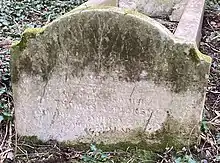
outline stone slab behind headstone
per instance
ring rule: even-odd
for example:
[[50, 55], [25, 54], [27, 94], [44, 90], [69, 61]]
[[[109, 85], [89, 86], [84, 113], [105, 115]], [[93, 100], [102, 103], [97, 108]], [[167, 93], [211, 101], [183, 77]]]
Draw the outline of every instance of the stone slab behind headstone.
[[205, 4], [205, 0], [189, 0], [179, 23], [174, 35], [179, 38], [186, 40], [188, 42], [197, 42], [195, 43], [199, 46], [202, 34], [201, 32], [203, 20]]
[[173, 21], [179, 21], [181, 17], [188, 0], [119, 0], [119, 7], [124, 8], [133, 9], [138, 11], [149, 16], [158, 17], [168, 17]]
[[150, 18], [139, 13], [112, 7], [102, 7], [75, 10], [61, 17], [44, 28], [27, 30], [23, 35], [21, 42], [12, 47], [12, 77], [14, 96], [16, 127], [17, 133], [22, 136], [36, 136], [43, 140], [55, 139], [59, 141], [86, 142], [94, 141], [108, 143], [114, 143], [128, 141], [135, 142], [151, 140], [151, 142], [164, 142], [167, 146], [167, 137], [175, 144], [180, 143], [189, 143], [188, 139], [193, 140], [197, 138], [199, 131], [199, 124], [204, 103], [205, 90], [211, 59], [200, 53], [194, 45], [187, 44], [182, 40], [176, 40], [172, 34], [164, 26]]
[[77, 7], [77, 9], [82, 8], [86, 8], [90, 6], [90, 7], [93, 6], [113, 6], [117, 7], [118, 5], [118, 0], [88, 0], [88, 1]]

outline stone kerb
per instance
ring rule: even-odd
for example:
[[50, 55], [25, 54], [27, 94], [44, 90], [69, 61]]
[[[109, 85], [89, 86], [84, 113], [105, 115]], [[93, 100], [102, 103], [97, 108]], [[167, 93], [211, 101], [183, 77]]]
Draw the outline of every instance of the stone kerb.
[[188, 143], [189, 136], [193, 142], [197, 137], [199, 132], [198, 125], [201, 119], [206, 83], [211, 59], [200, 53], [194, 45], [181, 43], [163, 26], [149, 17], [136, 12], [128, 11], [115, 7], [102, 7], [94, 8], [90, 7], [82, 10], [76, 10], [58, 19], [42, 29], [25, 31], [21, 41], [12, 48], [12, 76], [17, 134], [24, 136], [35, 136], [43, 140], [55, 139], [59, 141], [75, 141], [91, 142], [91, 140], [108, 144], [125, 141], [138, 142], [143, 140], [156, 140], [152, 142], [174, 143], [173, 145]]
[[204, 10], [205, 4], [205, 0], [188, 0], [187, 6], [186, 7], [184, 11], [180, 21], [174, 35], [176, 36], [174, 37], [180, 38], [188, 42], [196, 43], [198, 46], [201, 39], [202, 34], [201, 33], [202, 24], [203, 20]]

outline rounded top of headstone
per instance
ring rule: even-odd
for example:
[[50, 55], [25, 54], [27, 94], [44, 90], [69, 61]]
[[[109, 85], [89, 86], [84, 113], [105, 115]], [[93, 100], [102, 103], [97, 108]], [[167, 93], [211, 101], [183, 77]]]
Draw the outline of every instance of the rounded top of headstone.
[[[69, 67], [71, 76], [95, 76], [128, 82], [144, 81], [148, 80], [159, 84], [163, 83], [171, 87], [176, 92], [185, 91], [190, 87], [194, 87], [193, 81], [201, 81], [197, 76], [197, 69], [199, 65], [202, 72], [203, 64], [195, 48], [186, 44], [177, 42], [172, 33], [161, 24], [146, 16], [135, 11], [121, 9], [116, 7], [89, 7], [76, 9], [62, 16], [46, 26], [43, 30], [38, 29], [40, 34], [31, 30], [24, 34], [22, 39], [18, 46], [24, 50], [15, 52], [14, 55], [20, 55], [19, 58], [15, 58], [13, 67], [14, 75], [13, 81], [18, 81], [20, 75], [24, 73], [39, 76], [44, 80], [49, 80], [50, 77], [56, 73], [60, 75], [64, 72], [65, 67]], [[204, 64], [206, 68], [210, 64]], [[192, 85], [187, 84], [192, 82]]]
[[[129, 9], [125, 9], [116, 7], [108, 6], [91, 6], [87, 7], [81, 7], [74, 9], [71, 11], [65, 14], [54, 21], [50, 24], [47, 26], [50, 26], [57, 22], [59, 22], [63, 20], [68, 19], [71, 17], [77, 17], [77, 19], [80, 19], [82, 17], [86, 17], [87, 14], [88, 20], [91, 16], [92, 15], [107, 16], [112, 18], [113, 19], [119, 19], [119, 17], [122, 24], [123, 22], [124, 21], [129, 21], [131, 24], [131, 21], [134, 21], [134, 23], [140, 23], [147, 26], [149, 28], [151, 28], [159, 31], [161, 35], [163, 35], [172, 39], [174, 39], [174, 37], [172, 33], [164, 26], [162, 24], [146, 15], [134, 10]], [[127, 18], [125, 19], [122, 22], [122, 18]]]

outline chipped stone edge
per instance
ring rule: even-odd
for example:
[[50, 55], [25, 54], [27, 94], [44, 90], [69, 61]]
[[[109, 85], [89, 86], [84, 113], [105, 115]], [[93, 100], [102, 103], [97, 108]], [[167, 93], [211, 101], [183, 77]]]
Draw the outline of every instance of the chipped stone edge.
[[[28, 41], [28, 39], [37, 37], [39, 35], [44, 32], [44, 31], [46, 28], [47, 27], [44, 27], [40, 28], [27, 28], [22, 34], [21, 39], [22, 40], [13, 42], [11, 47], [13, 48], [19, 46], [21, 46], [22, 43], [26, 43], [23, 41]], [[24, 49], [26, 46], [25, 44], [25, 46]]]
[[50, 23], [49, 23], [44, 26], [40, 28], [27, 28], [22, 34], [21, 40], [19, 41], [14, 41], [12, 44], [12, 48], [16, 47], [17, 46], [21, 43], [25, 36], [26, 35], [30, 34], [34, 34], [36, 36], [40, 34], [41, 32], [42, 34], [44, 30], [54, 22], [59, 21], [62, 17], [66, 17], [73, 12], [80, 10], [84, 10], [90, 8], [90, 7], [107, 6], [113, 6], [117, 7], [118, 5], [118, 0], [88, 0], [88, 1], [84, 3], [72, 10], [62, 16], [61, 16]]
[[203, 61], [211, 65], [212, 59], [211, 57], [207, 55], [202, 53], [199, 49], [196, 43], [194, 42], [187, 41], [183, 39], [176, 37], [175, 38], [174, 42], [177, 43], [184, 45], [185, 44], [189, 46], [190, 47], [194, 48], [197, 55], [201, 62], [202, 61]]

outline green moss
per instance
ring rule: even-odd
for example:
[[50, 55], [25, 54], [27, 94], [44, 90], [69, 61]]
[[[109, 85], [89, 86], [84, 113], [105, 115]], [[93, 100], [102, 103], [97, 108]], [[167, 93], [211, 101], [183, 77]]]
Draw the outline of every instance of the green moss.
[[18, 81], [20, 72], [21, 71], [25, 70], [27, 72], [32, 72], [32, 65], [31, 56], [25, 56], [22, 54], [25, 49], [27, 46], [29, 40], [35, 38], [39, 35], [43, 33], [46, 28], [44, 27], [42, 28], [30, 28], [26, 29], [23, 33], [20, 41], [17, 41], [12, 44], [11, 51], [12, 57], [11, 64], [12, 78], [12, 82], [15, 83]]
[[30, 144], [43, 144], [43, 140], [42, 142], [41, 140], [36, 137], [38, 136], [23, 136], [20, 140], [20, 141], [24, 141], [29, 143]]
[[44, 32], [45, 28], [27, 28], [23, 33], [21, 39], [21, 41], [13, 43], [12, 45], [12, 49], [17, 48], [19, 48], [20, 51], [24, 50], [27, 46], [28, 40], [34, 38], [38, 35]]
[[[136, 132], [135, 139], [140, 140], [136, 143], [131, 141], [122, 141], [117, 143], [107, 144], [101, 142], [97, 142], [96, 147], [101, 150], [105, 152], [124, 152], [128, 154], [128, 152], [131, 158], [133, 155], [146, 160], [148, 159], [152, 160], [156, 160], [156, 154], [164, 152], [167, 147], [173, 147], [177, 151], [181, 150], [184, 147], [188, 146], [188, 142], [191, 145], [197, 144], [197, 138], [199, 133], [194, 132], [190, 135], [191, 130], [183, 129], [188, 127], [183, 124], [178, 124], [180, 123], [172, 118], [173, 117], [168, 116], [167, 121], [163, 124], [163, 128], [154, 133], [150, 134], [139, 130]], [[77, 151], [88, 151], [90, 148], [90, 144], [81, 142], [72, 142], [60, 142], [59, 145], [60, 148], [72, 148]], [[25, 137], [24, 141], [25, 139], [26, 144], [46, 144], [39, 140], [36, 137]], [[125, 159], [124, 158], [123, 154], [114, 158], [121, 161]], [[178, 126], [182, 126], [181, 130]], [[134, 135], [131, 136], [134, 137]]]
[[[40, 34], [44, 32], [45, 28], [27, 28], [23, 33], [20, 41], [17, 41], [13, 43], [11, 48], [12, 54], [11, 52], [12, 56], [12, 62], [10, 63], [15, 63], [22, 51], [27, 47], [28, 40], [32, 39], [36, 37]], [[14, 73], [13, 74], [14, 78], [17, 78], [16, 72]], [[32, 65], [27, 64], [30, 62], [23, 63], [26, 65], [26, 64], [30, 66]], [[13, 71], [14, 67], [12, 70]], [[11, 67], [13, 67], [12, 65]]]
[[[98, 75], [104, 71], [106, 74], [111, 75], [120, 69], [120, 81], [134, 82], [142, 80], [148, 80], [153, 81], [157, 84], [167, 85], [172, 91], [177, 93], [184, 92], [188, 90], [197, 90], [204, 89], [204, 85], [200, 82], [205, 80], [204, 76], [204, 72], [208, 72], [208, 63], [210, 63], [210, 58], [203, 55], [195, 48], [189, 51], [184, 51], [190, 47], [182, 44], [175, 44], [169, 32], [161, 30], [162, 25], [160, 25], [148, 17], [135, 11], [120, 10], [113, 7], [88, 8], [86, 12], [79, 12], [69, 13], [56, 21], [50, 24], [50, 30], [41, 39], [38, 43], [38, 48], [45, 47], [41, 49], [42, 54], [36, 54], [36, 44], [31, 50], [31, 54], [25, 55], [18, 59], [13, 59], [18, 63], [14, 65], [20, 67], [15, 70], [33, 75], [40, 75], [44, 81], [49, 79], [49, 75], [55, 66], [60, 67], [67, 64], [71, 75], [75, 77], [82, 77], [86, 68]], [[44, 32], [43, 28], [38, 30], [25, 32], [20, 43], [16, 46], [20, 52], [25, 48], [29, 38], [34, 38], [39, 33]], [[106, 39], [100, 39], [100, 28], [104, 27], [106, 22], [108, 22], [109, 29], [105, 28], [102, 29]], [[148, 73], [145, 79], [141, 79], [140, 74], [144, 71]], [[13, 73], [15, 77], [15, 82], [19, 80], [18, 73]], [[97, 42], [101, 40], [101, 51]], [[203, 69], [201, 71], [198, 67], [203, 64]], [[84, 29], [80, 35], [76, 32]], [[204, 65], [201, 60], [207, 61]], [[93, 10], [97, 12], [94, 17]], [[59, 32], [59, 36], [53, 32]], [[112, 17], [117, 17], [117, 19], [112, 19]], [[202, 75], [198, 79], [198, 74]], [[100, 25], [96, 23], [100, 21]], [[67, 26], [69, 28], [61, 28]], [[99, 8], [104, 10], [99, 10]]]

